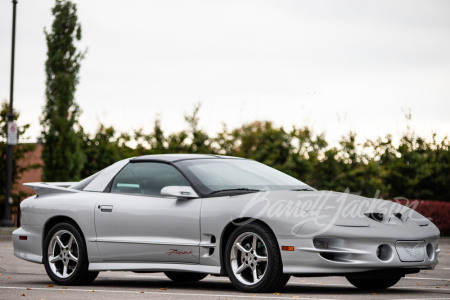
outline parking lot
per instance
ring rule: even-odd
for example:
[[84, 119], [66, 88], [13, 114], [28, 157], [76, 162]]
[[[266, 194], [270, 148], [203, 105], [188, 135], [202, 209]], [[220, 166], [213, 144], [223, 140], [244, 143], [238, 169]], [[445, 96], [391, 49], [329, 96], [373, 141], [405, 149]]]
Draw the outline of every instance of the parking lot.
[[149, 298], [158, 299], [285, 299], [359, 299], [363, 298], [368, 299], [450, 299], [450, 239], [442, 239], [440, 243], [440, 262], [435, 270], [422, 271], [418, 274], [407, 275], [394, 287], [384, 291], [376, 291], [362, 292], [352, 286], [342, 277], [299, 278], [292, 276], [286, 287], [278, 293], [254, 294], [248, 294], [237, 291], [226, 277], [216, 277], [210, 276], [197, 283], [181, 284], [172, 282], [161, 273], [140, 274], [129, 272], [102, 272], [92, 285], [71, 287], [53, 285], [45, 272], [44, 266], [24, 261], [14, 257], [11, 236], [0, 236], [0, 299], [145, 299]]

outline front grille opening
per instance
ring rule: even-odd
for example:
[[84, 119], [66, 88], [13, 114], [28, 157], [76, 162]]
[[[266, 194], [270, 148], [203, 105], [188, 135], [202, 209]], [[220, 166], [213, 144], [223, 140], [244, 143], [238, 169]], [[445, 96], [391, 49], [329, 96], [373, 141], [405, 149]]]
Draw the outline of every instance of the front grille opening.
[[351, 258], [351, 254], [339, 253], [322, 252], [318, 254], [323, 258], [330, 261], [339, 262], [349, 262]]
[[365, 213], [365, 216], [373, 220], [378, 222], [382, 222], [384, 218], [384, 214], [382, 213], [377, 213], [374, 212], [370, 213]]
[[335, 254], [333, 253], [320, 253], [320, 256], [328, 260], [335, 261]]
[[326, 240], [314, 239], [313, 242], [314, 247], [320, 249], [328, 249], [328, 242]]

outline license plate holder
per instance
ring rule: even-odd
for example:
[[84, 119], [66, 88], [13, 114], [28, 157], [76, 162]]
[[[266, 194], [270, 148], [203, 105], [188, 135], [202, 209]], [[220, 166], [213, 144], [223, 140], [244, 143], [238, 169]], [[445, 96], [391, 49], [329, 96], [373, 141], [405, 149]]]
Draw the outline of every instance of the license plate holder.
[[420, 262], [424, 261], [425, 253], [424, 241], [397, 241], [396, 244], [396, 250], [398, 254], [401, 261], [404, 262]]

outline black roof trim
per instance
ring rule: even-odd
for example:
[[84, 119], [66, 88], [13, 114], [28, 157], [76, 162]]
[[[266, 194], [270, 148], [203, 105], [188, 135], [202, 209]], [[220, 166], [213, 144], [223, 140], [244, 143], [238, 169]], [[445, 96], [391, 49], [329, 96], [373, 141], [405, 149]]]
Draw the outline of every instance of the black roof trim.
[[239, 158], [237, 157], [225, 156], [210, 154], [157, 154], [153, 155], [146, 155], [137, 157], [130, 159], [130, 162], [145, 161], [152, 161], [167, 162], [167, 163], [180, 161], [184, 160], [207, 159], [214, 159], [214, 158], [218, 159], [223, 158], [221, 159], [228, 158]]

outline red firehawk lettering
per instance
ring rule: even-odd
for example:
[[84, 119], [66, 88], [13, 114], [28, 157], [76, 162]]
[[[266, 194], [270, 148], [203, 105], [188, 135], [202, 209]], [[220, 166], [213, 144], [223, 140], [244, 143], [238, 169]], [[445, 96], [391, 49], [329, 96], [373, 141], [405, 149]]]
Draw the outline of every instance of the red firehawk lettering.
[[181, 251], [176, 249], [168, 249], [170, 250], [164, 253], [169, 256], [172, 255], [189, 255], [189, 254], [195, 257], [195, 256], [192, 252], [192, 250], [188, 251], [182, 250]]

